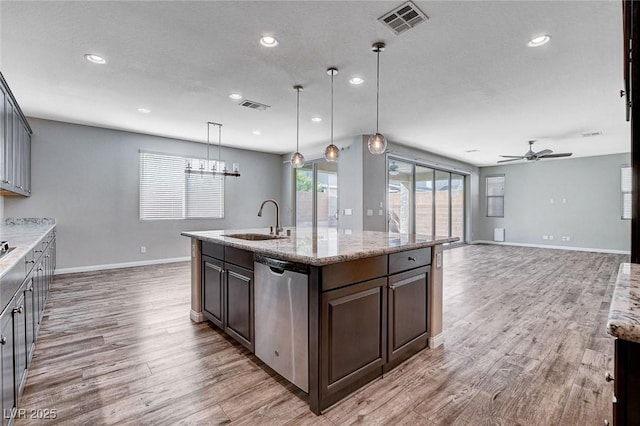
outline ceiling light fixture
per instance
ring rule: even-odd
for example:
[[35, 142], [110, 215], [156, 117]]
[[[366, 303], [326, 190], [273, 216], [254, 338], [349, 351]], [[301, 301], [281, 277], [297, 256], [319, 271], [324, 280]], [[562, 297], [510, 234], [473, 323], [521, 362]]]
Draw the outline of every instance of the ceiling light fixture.
[[228, 95], [229, 98], [235, 100], [239, 100], [243, 98], [241, 94], [237, 93], [232, 93]]
[[151, 112], [151, 110], [147, 108], [138, 108], [137, 111], [144, 114], [147, 114]]
[[85, 54], [84, 57], [89, 61], [96, 64], [106, 64], [106, 59], [99, 55], [95, 54]]
[[312, 120], [311, 121], [315, 122], [316, 123], [322, 122], [322, 118], [320, 117], [314, 117], [310, 119]]
[[334, 115], [333, 111], [334, 103], [333, 98], [334, 76], [338, 74], [338, 69], [334, 67], [327, 68], [327, 74], [331, 76], [331, 133], [330, 144], [326, 148], [324, 154], [325, 159], [329, 162], [337, 162], [340, 154], [339, 148], [333, 143], [333, 121]]
[[260, 43], [262, 46], [269, 47], [274, 47], [278, 45], [278, 40], [271, 36], [264, 36], [260, 38]]
[[360, 77], [356, 76], [354, 77], [352, 77], [349, 81], [350, 84], [355, 85], [359, 85], [363, 83], [364, 83], [364, 79]]
[[254, 130], [252, 133], [255, 135], [259, 136], [260, 134], [261, 136], [261, 131], [259, 130]]
[[[222, 176], [224, 177], [229, 176], [240, 177], [239, 163], [233, 163], [231, 172], [227, 169], [226, 162], [221, 161], [221, 131], [222, 123], [207, 122], [207, 153], [206, 164], [204, 161], [200, 160], [199, 170], [194, 170], [190, 161], [188, 161], [184, 172], [187, 174], [198, 172], [202, 175], [205, 174], [210, 174], [214, 176]], [[218, 157], [217, 161], [210, 161], [210, 132], [211, 126], [218, 126]]]
[[387, 146], [387, 140], [379, 131], [379, 102], [380, 62], [379, 57], [380, 53], [385, 47], [385, 43], [381, 42], [377, 42], [373, 44], [372, 49], [377, 55], [377, 77], [376, 100], [376, 133], [369, 138], [368, 143], [368, 148], [371, 154], [380, 155], [385, 153]]
[[292, 167], [298, 169], [296, 168], [301, 168], [304, 164], [305, 159], [303, 155], [299, 151], [299, 119], [300, 101], [299, 103], [300, 97], [300, 92], [304, 88], [300, 85], [296, 85], [292, 88], [297, 91], [297, 112], [296, 143], [296, 152], [292, 154], [290, 159]]
[[546, 35], [540, 35], [533, 38], [528, 42], [528, 46], [531, 47], [538, 47], [543, 45], [549, 42], [551, 37], [550, 36], [545, 34]]

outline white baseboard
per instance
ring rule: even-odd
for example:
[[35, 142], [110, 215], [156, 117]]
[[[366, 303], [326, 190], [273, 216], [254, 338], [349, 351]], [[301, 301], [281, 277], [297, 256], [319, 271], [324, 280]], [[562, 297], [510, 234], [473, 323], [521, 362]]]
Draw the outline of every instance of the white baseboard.
[[441, 333], [433, 337], [429, 337], [428, 342], [428, 347], [430, 348], [434, 348], [443, 345], [444, 341], [444, 333]]
[[631, 251], [619, 250], [608, 249], [594, 248], [576, 247], [564, 246], [550, 245], [536, 244], [522, 243], [510, 242], [499, 242], [484, 240], [477, 240], [470, 243], [473, 244], [484, 244], [501, 245], [516, 246], [537, 248], [554, 249], [576, 251], [597, 252], [601, 253], [618, 254], [624, 254], [629, 255]]
[[189, 256], [186, 257], [169, 258], [161, 259], [149, 260], [132, 262], [128, 262], [112, 264], [92, 265], [68, 268], [56, 269], [55, 275], [59, 275], [75, 273], [99, 271], [102, 270], [116, 269], [140, 266], [146, 266], [150, 265], [172, 263], [192, 260]]
[[204, 320], [204, 316], [202, 312], [195, 312], [194, 310], [190, 310], [190, 318], [193, 322], [198, 323], [203, 322]]

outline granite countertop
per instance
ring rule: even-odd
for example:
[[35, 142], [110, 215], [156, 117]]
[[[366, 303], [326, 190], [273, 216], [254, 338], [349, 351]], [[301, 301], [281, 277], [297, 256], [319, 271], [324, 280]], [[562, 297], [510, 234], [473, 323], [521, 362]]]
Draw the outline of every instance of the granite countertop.
[[291, 228], [291, 236], [284, 238], [271, 240], [251, 241], [228, 237], [229, 234], [252, 233], [268, 234], [270, 232], [265, 228], [256, 229], [193, 231], [182, 232], [181, 235], [220, 244], [238, 248], [286, 260], [317, 266], [420, 248], [458, 241], [460, 238], [437, 237], [418, 234], [405, 234], [369, 231], [357, 231], [339, 230], [327, 228]]
[[55, 227], [55, 219], [47, 218], [29, 218], [25, 219], [6, 219], [0, 223], [0, 240], [8, 242], [10, 247], [16, 247], [14, 249], [0, 258], [0, 277], [2, 277], [24, 257], [43, 237]]
[[622, 263], [620, 266], [610, 307], [607, 325], [607, 332], [613, 336], [625, 340], [640, 343], [640, 264]]

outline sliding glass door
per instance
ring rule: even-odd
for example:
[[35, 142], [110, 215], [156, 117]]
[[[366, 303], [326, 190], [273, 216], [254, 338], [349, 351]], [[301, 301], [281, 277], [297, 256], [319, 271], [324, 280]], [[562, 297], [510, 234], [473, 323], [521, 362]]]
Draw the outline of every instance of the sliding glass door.
[[296, 227], [318, 227], [337, 228], [338, 220], [338, 203], [337, 166], [333, 163], [319, 161], [308, 163], [295, 171], [296, 194], [295, 198], [296, 202]]
[[419, 164], [392, 158], [388, 158], [388, 228], [389, 232], [415, 233], [448, 237], [457, 237], [464, 242], [465, 210], [465, 176], [452, 172], [430, 168]]

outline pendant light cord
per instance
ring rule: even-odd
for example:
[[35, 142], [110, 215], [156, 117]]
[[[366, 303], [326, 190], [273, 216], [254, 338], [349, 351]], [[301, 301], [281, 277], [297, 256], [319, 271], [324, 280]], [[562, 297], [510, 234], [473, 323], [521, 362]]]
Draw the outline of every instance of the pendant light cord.
[[300, 89], [299, 87], [295, 90], [297, 90], [297, 118], [296, 137], [296, 153], [300, 152], [299, 151], [299, 101]]
[[207, 168], [208, 168], [210, 160], [210, 123], [207, 123]]
[[218, 166], [220, 165], [221, 151], [221, 130], [222, 124], [218, 124], [219, 129], [218, 154]]
[[379, 57], [380, 53], [380, 49], [378, 46], [377, 51], [377, 81], [376, 102], [376, 134], [379, 133], [379, 90], [380, 74]]
[[333, 123], [334, 113], [333, 108], [334, 110], [334, 97], [333, 99], [334, 93], [334, 72], [332, 69], [331, 74], [331, 145], [333, 145]]

